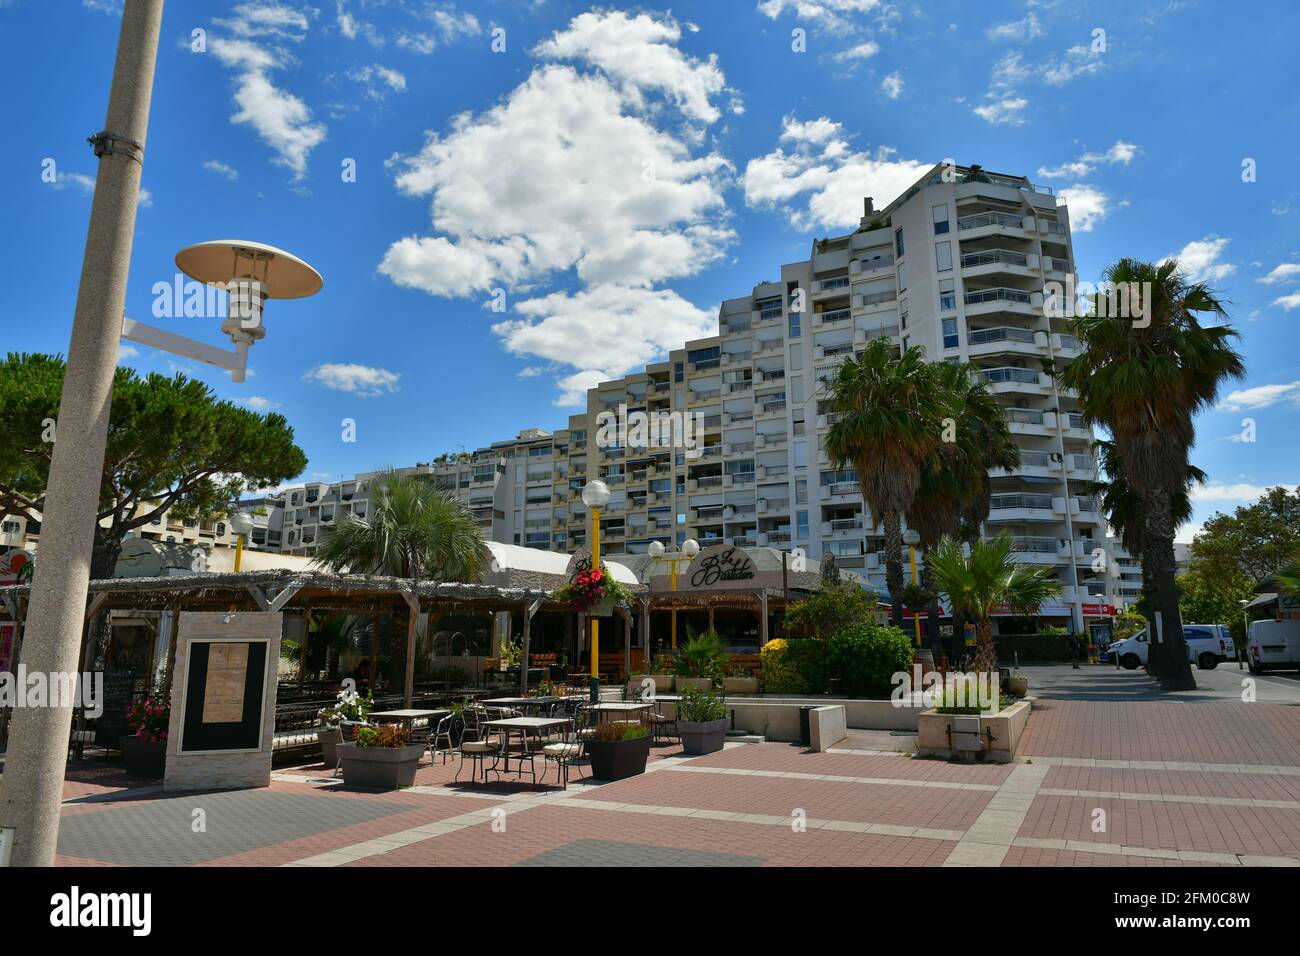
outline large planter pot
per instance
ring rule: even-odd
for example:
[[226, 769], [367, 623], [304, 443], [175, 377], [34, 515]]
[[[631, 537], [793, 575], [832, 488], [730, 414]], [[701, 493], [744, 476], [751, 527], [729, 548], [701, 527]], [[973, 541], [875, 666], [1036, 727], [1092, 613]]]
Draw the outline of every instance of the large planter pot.
[[684, 752], [691, 756], [698, 756], [722, 750], [729, 722], [726, 717], [717, 720], [702, 722], [678, 721], [677, 728], [680, 735]]
[[319, 729], [317, 733], [322, 749], [322, 762], [328, 769], [337, 766], [336, 746], [343, 741], [342, 730], [337, 726], [326, 726]]
[[1007, 680], [1007, 691], [1013, 696], [1020, 698], [1024, 697], [1028, 694], [1029, 678], [1025, 675], [1012, 675]]
[[344, 782], [348, 786], [387, 790], [395, 790], [413, 785], [419, 760], [426, 748], [417, 744], [394, 748], [380, 747], [360, 747], [353, 743], [339, 743], [336, 751], [341, 758]]
[[587, 613], [592, 616], [603, 617], [608, 617], [612, 616], [617, 605], [617, 599], [610, 597], [605, 597], [588, 609]]
[[725, 694], [757, 694], [759, 681], [753, 677], [725, 677], [723, 690]]
[[590, 759], [591, 774], [593, 778], [608, 781], [618, 780], [641, 774], [645, 772], [651, 740], [650, 735], [637, 738], [617, 741], [588, 740], [584, 746]]
[[709, 691], [713, 689], [712, 679], [707, 678], [676, 677], [675, 682], [676, 691], [680, 693], [688, 689], [694, 689], [700, 691]]
[[166, 741], [150, 741], [134, 736], [124, 736], [119, 739], [119, 745], [122, 751], [128, 772], [148, 776], [162, 776], [165, 769]]

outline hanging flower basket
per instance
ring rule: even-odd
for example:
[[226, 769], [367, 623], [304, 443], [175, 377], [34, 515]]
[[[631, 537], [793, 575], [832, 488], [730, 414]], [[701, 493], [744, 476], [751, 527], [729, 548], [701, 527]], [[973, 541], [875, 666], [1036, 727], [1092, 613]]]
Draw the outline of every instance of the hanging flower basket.
[[555, 599], [568, 605], [572, 612], [604, 617], [610, 616], [617, 605], [630, 599], [630, 591], [614, 579], [603, 564], [599, 567], [579, 571], [569, 583], [555, 592]]

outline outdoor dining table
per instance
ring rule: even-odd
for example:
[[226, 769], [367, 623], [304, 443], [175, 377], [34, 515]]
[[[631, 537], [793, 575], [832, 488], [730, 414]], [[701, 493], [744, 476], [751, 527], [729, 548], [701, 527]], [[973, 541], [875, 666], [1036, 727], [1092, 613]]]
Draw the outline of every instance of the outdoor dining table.
[[654, 706], [652, 701], [617, 701], [613, 702], [604, 702], [590, 706], [589, 710], [601, 715], [602, 720], [606, 714], [616, 714], [631, 715], [650, 710]]
[[480, 702], [487, 706], [525, 710], [545, 706], [565, 699], [558, 696], [545, 696], [521, 697], [501, 697], [484, 700]]
[[368, 716], [368, 720], [379, 722], [392, 722], [405, 724], [408, 728], [413, 726], [415, 721], [421, 719], [426, 719], [431, 727], [439, 720], [452, 712], [447, 709], [413, 709], [399, 709], [384, 711], [372, 711]]
[[482, 727], [500, 731], [502, 736], [502, 747], [490, 769], [495, 771], [498, 762], [504, 761], [506, 774], [510, 772], [509, 767], [511, 756], [509, 748], [510, 737], [517, 732], [520, 736], [523, 751], [518, 758], [521, 766], [524, 759], [528, 759], [531, 764], [533, 754], [528, 747], [529, 734], [537, 735], [548, 734], [572, 722], [571, 718], [514, 717], [484, 721]]

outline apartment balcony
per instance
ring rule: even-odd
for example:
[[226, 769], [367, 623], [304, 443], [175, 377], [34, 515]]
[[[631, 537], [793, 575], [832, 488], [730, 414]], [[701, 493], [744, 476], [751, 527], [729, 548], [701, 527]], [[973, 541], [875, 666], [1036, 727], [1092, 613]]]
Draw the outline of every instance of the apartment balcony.
[[837, 413], [827, 413], [823, 414], [819, 414], [816, 419], [816, 427], [819, 429], [825, 429], [830, 427], [839, 421], [843, 416]]
[[748, 548], [756, 547], [758, 543], [758, 538], [754, 535], [734, 535], [729, 540], [731, 545], [735, 547]]
[[962, 240], [972, 240], [980, 238], [996, 236], [1008, 236], [1025, 239], [1030, 238], [1036, 228], [1033, 217], [1026, 217], [1021, 214], [995, 211], [987, 211], [958, 218], [958, 231]]
[[769, 328], [780, 324], [783, 319], [785, 313], [783, 308], [772, 308], [774, 309], [754, 310], [751, 313], [751, 323], [754, 328]]
[[784, 415], [787, 404], [783, 398], [779, 400], [769, 401], [757, 405], [755, 413], [758, 418], [768, 418], [779, 415]]
[[757, 542], [759, 546], [770, 546], [777, 547], [787, 544], [791, 541], [791, 535], [789, 531], [783, 530], [774, 530], [770, 531], [760, 531], [757, 535]]
[[760, 497], [756, 500], [755, 507], [755, 514], [762, 515], [787, 514], [789, 510], [789, 498], [774, 498]]
[[1015, 367], [996, 367], [982, 369], [980, 374], [989, 385], [991, 391], [997, 394], [1015, 393], [1042, 396], [1049, 395], [1051, 388], [1049, 377], [1044, 373], [1031, 369]]
[[1046, 333], [1016, 327], [1000, 326], [998, 327], [969, 329], [967, 338], [971, 359], [983, 356], [1003, 354], [1046, 355], [1047, 341]]
[[853, 295], [852, 307], [857, 310], [880, 311], [887, 307], [892, 303], [896, 302], [898, 295], [897, 290], [891, 289], [873, 293]]
[[755, 480], [755, 471], [744, 471], [731, 473], [724, 475], [723, 487], [741, 487], [753, 484]]
[[850, 264], [850, 273], [855, 276], [864, 277], [883, 274], [894, 270], [895, 260], [892, 254], [852, 260]]
[[756, 505], [752, 504], [746, 504], [738, 505], [728, 504], [724, 506], [724, 519], [729, 522], [735, 520], [743, 520], [752, 517], [756, 512]]
[[722, 394], [728, 395], [751, 392], [753, 385], [753, 380], [746, 379], [732, 382], [724, 382], [721, 388]]
[[727, 455], [732, 456], [752, 453], [755, 447], [755, 441], [729, 442], [726, 447]]
[[753, 381], [756, 386], [760, 387], [764, 385], [779, 384], [784, 382], [786, 378], [786, 370], [783, 368], [772, 368], [768, 369], [755, 369], [753, 376]]
[[819, 494], [821, 499], [832, 499], [850, 496], [861, 496], [860, 484], [855, 480], [852, 481], [842, 481], [821, 485]]
[[718, 400], [722, 394], [721, 387], [696, 390], [688, 390], [687, 395], [688, 401], [688, 405], [697, 405], [712, 401]]
[[822, 522], [822, 535], [827, 536], [847, 537], [854, 535], [860, 536], [864, 530], [864, 521], [860, 514], [854, 517], [833, 519]]
[[989, 522], [1054, 522], [1062, 519], [1065, 512], [1064, 500], [1051, 495], [1020, 493], [996, 494], [990, 496]]
[[833, 310], [813, 313], [813, 319], [814, 325], [820, 327], [835, 326], [852, 320], [852, 311], [848, 308], [842, 308]]
[[752, 351], [734, 351], [736, 352], [723, 351], [721, 354], [721, 367], [732, 367], [740, 365], [746, 365], [752, 360]]
[[995, 477], [1018, 477], [1051, 478], [1060, 476], [1059, 461], [1059, 456], [1048, 452], [1021, 450], [1020, 455], [1020, 462], [1017, 467], [1010, 469], [995, 468], [990, 470], [990, 476]]
[[764, 433], [760, 432], [755, 434], [754, 440], [752, 444], [754, 448], [773, 449], [777, 449], [785, 447], [788, 443], [788, 436], [784, 433]]
[[814, 301], [835, 296], [841, 296], [847, 293], [851, 282], [850, 276], [840, 276], [819, 280], [812, 280], [812, 297]]
[[723, 487], [723, 476], [719, 474], [687, 479], [688, 490], [694, 491], [699, 490], [704, 490]]
[[1008, 249], [988, 249], [964, 253], [961, 257], [962, 275], [964, 279], [992, 278], [1003, 275], [1026, 279], [1039, 279], [1039, 256], [1034, 253], [1026, 253]]
[[1056, 357], [1067, 359], [1077, 358], [1081, 353], [1082, 349], [1080, 340], [1075, 336], [1062, 333], [1052, 333], [1052, 346]]
[[965, 312], [968, 317], [1001, 313], [1008, 313], [1032, 317], [1037, 317], [1043, 313], [1042, 303], [1043, 297], [1041, 292], [1031, 292], [1015, 288], [998, 286], [997, 287], [967, 291], [964, 295]]
[[761, 481], [767, 481], [784, 480], [788, 479], [790, 471], [788, 465], [780, 465], [772, 464], [770, 465], [761, 465], [757, 466], [758, 478]]
[[753, 358], [771, 355], [781, 354], [784, 349], [784, 340], [780, 337], [763, 340], [756, 340], [751, 354]]
[[751, 423], [754, 419], [754, 414], [752, 410], [724, 412], [722, 416], [722, 425], [735, 425]]
[[1040, 565], [1057, 565], [1060, 556], [1058, 552], [1060, 542], [1057, 538], [1046, 536], [1012, 536], [1012, 544], [1018, 561], [1022, 563]]

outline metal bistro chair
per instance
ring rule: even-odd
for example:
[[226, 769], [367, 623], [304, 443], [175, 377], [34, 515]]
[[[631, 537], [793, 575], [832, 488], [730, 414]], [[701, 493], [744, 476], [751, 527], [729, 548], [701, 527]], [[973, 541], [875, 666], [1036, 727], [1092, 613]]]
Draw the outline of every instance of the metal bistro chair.
[[[477, 782], [478, 770], [486, 758], [497, 758], [504, 744], [504, 737], [499, 734], [495, 741], [482, 725], [487, 713], [479, 705], [464, 709], [465, 726], [460, 745], [455, 749], [461, 758], [453, 782], [458, 782], [460, 773], [466, 759], [473, 761], [471, 782]], [[483, 783], [487, 783], [487, 768], [483, 767]]]
[[645, 721], [649, 724], [652, 735], [652, 740], [669, 739], [675, 738], [680, 742], [680, 735], [677, 716], [669, 717], [659, 711], [659, 703], [654, 701], [654, 707], [644, 714]]
[[[451, 735], [451, 729], [456, 717], [455, 712], [440, 719], [434, 731], [428, 739], [428, 751], [432, 762], [437, 754], [442, 756], [442, 764], [446, 764], [448, 754], [455, 752], [455, 745]], [[442, 740], [446, 740], [446, 750], [442, 749], [439, 745]]]
[[[566, 729], [562, 741], [545, 745], [542, 749], [544, 762], [554, 762], [557, 766], [557, 774], [561, 780], [563, 789], [567, 790], [569, 775], [569, 768], [574, 764], [582, 761], [585, 755], [585, 738], [581, 731], [581, 725], [585, 719], [585, 708], [579, 703], [572, 722]], [[543, 783], [546, 778], [543, 770]]]

